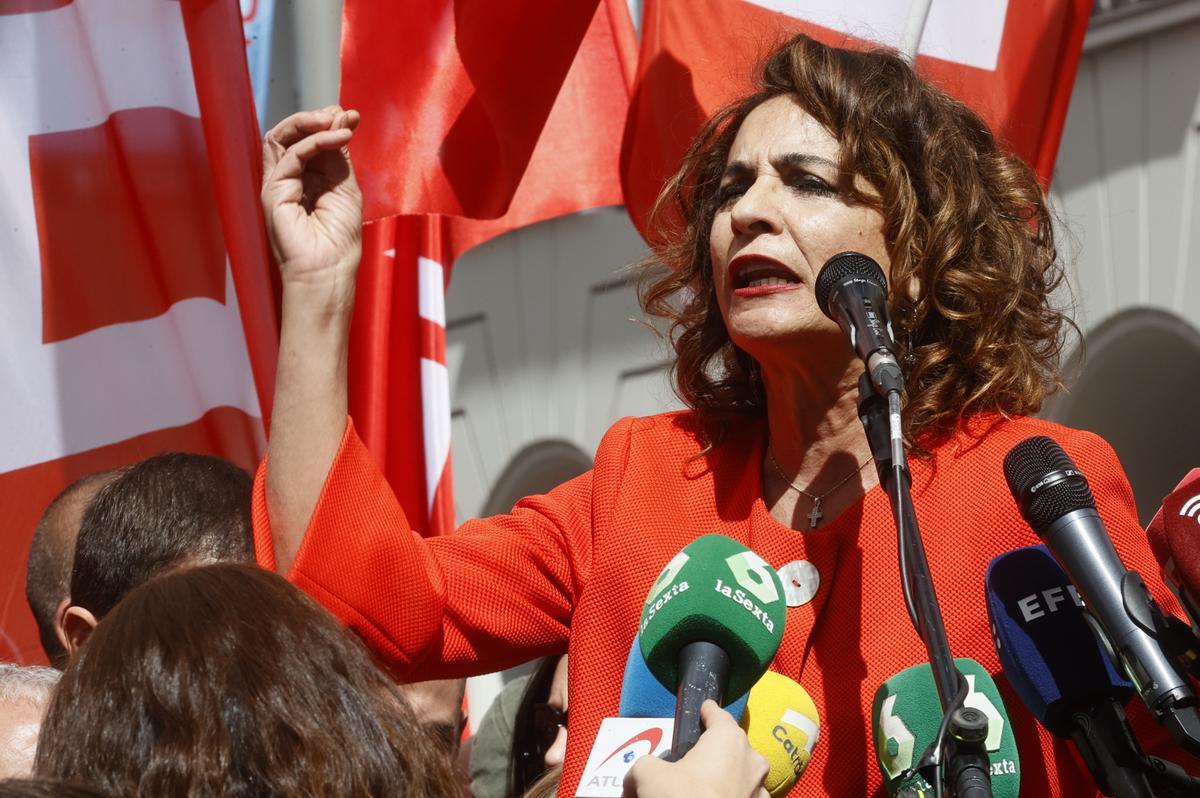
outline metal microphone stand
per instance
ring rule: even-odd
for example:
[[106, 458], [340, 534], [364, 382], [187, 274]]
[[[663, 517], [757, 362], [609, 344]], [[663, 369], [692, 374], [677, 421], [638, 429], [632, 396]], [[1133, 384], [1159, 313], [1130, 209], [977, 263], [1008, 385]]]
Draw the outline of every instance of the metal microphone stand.
[[876, 388], [867, 372], [859, 379], [859, 412], [876, 465], [880, 481], [887, 491], [897, 531], [900, 569], [905, 601], [912, 622], [926, 649], [944, 719], [938, 734], [918, 763], [917, 770], [932, 769], [931, 778], [926, 777], [940, 796], [943, 765], [946, 783], [956, 798], [991, 798], [990, 767], [984, 742], [987, 736], [987, 720], [984, 714], [963, 705], [968, 690], [965, 679], [954, 664], [912, 503], [911, 480], [900, 422], [900, 391], [888, 390], [884, 396]]

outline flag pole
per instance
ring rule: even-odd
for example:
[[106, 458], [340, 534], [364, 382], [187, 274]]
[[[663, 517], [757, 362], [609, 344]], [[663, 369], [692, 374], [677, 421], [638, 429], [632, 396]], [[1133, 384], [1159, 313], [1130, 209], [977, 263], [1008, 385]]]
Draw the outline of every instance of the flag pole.
[[911, 63], [915, 60], [927, 22], [932, 0], [911, 0], [906, 26], [899, 50], [902, 56]]

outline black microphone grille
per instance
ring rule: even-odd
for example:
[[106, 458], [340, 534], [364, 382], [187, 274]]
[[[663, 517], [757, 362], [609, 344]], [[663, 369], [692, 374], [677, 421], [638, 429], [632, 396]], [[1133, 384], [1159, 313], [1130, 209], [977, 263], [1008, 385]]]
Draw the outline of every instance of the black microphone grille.
[[828, 303], [834, 290], [846, 277], [855, 277], [867, 280], [875, 284], [886, 296], [887, 290], [886, 278], [880, 266], [868, 256], [852, 251], [847, 251], [833, 256], [823, 265], [816, 279], [815, 292], [819, 306], [827, 316], [832, 316]]
[[1032, 529], [1040, 535], [1055, 521], [1067, 514], [1082, 509], [1095, 509], [1095, 501], [1085, 477], [1058, 443], [1045, 436], [1036, 436], [1027, 439], [1013, 447], [1005, 457], [1003, 467], [1008, 486], [1024, 517]]

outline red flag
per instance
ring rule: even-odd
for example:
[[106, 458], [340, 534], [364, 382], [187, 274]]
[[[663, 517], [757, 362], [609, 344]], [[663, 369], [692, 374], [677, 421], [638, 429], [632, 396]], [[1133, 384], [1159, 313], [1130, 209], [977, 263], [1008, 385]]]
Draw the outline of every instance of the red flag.
[[[723, 104], [752, 90], [751, 77], [755, 63], [786, 38], [801, 31], [827, 44], [852, 47], [899, 44], [909, 20], [910, 0], [646, 0], [637, 84], [625, 134], [622, 156], [623, 193], [632, 220], [645, 233], [645, 221], [664, 181], [675, 171], [688, 144], [704, 120]], [[1006, 0], [939, 0], [932, 3], [915, 64], [920, 72], [936, 85], [971, 105], [990, 125], [1007, 147], [1032, 165], [1047, 186], [1053, 167], [1092, 6], [1091, 0], [1031, 0], [1019, 3]]]
[[[634, 68], [635, 36], [624, 0], [566, 4], [550, 18], [567, 17], [565, 8], [589, 7], [588, 24], [560, 87], [516, 183], [504, 168], [479, 168], [455, 187], [447, 176], [462, 174], [450, 151], [435, 146], [422, 157], [401, 158], [395, 141], [360, 139], [376, 119], [389, 119], [397, 104], [425, 98], [405, 113], [440, 119], [453, 112], [426, 105], [445, 98], [440, 77], [417, 73], [437, 85], [408, 85], [398, 99], [384, 92], [398, 87], [362, 71], [369, 66], [365, 48], [375, 43], [375, 32], [359, 37], [367, 9], [382, 14], [372, 3], [348, 1], [343, 46], [343, 106], [360, 109], [364, 118], [351, 149], [370, 218], [402, 211], [430, 215], [386, 218], [367, 225], [352, 328], [350, 363], [350, 408], [358, 430], [381, 466], [415, 527], [430, 535], [453, 530], [453, 501], [449, 476], [450, 428], [449, 378], [445, 363], [444, 292], [454, 260], [469, 248], [512, 229], [585, 208], [622, 203], [617, 167]], [[464, 47], [488, 47], [487, 58], [495, 59], [494, 42], [461, 35], [481, 24], [501, 25], [491, 12], [474, 19], [478, 6], [458, 0], [453, 18], [458, 31], [456, 51], [463, 62], [482, 62]], [[495, 115], [495, 125], [478, 133], [474, 148], [483, 153], [512, 138], [499, 125], [513, 109]], [[471, 213], [458, 197], [471, 197], [480, 217], [508, 207], [504, 215], [487, 221], [436, 215], [447, 210]], [[548, 72], [516, 107], [529, 112], [531, 98], [542, 96], [557, 78]], [[574, 31], [573, 17], [565, 33], [538, 26], [538, 35], [559, 45]], [[421, 45], [429, 52], [445, 52], [452, 46], [443, 39]], [[511, 27], [524, 17], [508, 8], [502, 25]], [[427, 35], [449, 36], [449, 28], [425, 28]], [[514, 135], [523, 142], [529, 126], [524, 121]], [[496, 41], [510, 41], [518, 32], [507, 29]], [[511, 68], [495, 61], [494, 69]]]
[[[366, 200], [365, 215], [368, 221], [393, 215], [434, 213], [489, 219], [505, 214], [526, 173], [536, 147], [545, 147], [543, 132], [582, 42], [594, 35], [598, 0], [546, 3], [534, 0], [500, 3], [489, 0], [347, 0], [343, 25], [341, 102], [364, 113], [351, 149]], [[555, 215], [575, 210], [564, 204]]]
[[42, 656], [24, 598], [24, 566], [31, 534], [45, 505], [62, 487], [87, 472], [121, 465], [168, 448], [219, 454], [252, 469], [263, 449], [263, 415], [272, 392], [277, 341], [265, 236], [257, 199], [261, 158], [237, 6], [230, 3], [148, 0], [25, 0], [0, 5], [0, 112], [6, 122], [0, 132], [8, 156], [0, 167], [0, 244], [8, 263], [0, 278], [0, 441], [0, 505], [5, 507], [7, 534], [0, 539], [0, 659], [37, 660]]

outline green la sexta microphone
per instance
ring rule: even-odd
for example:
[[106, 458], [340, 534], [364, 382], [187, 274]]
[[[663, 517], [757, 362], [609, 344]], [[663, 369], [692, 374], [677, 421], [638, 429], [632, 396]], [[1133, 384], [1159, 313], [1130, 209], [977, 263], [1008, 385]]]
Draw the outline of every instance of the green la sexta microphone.
[[[935, 739], [943, 716], [929, 664], [923, 663], [908, 668], [887, 680], [875, 694], [872, 711], [877, 760], [890, 796], [920, 795], [931, 787], [922, 775], [913, 771], [925, 750]], [[970, 691], [963, 705], [982, 713], [988, 720], [987, 735], [984, 745], [989, 761], [993, 798], [1017, 798], [1019, 792], [1020, 768], [1013, 728], [995, 683], [982, 665], [970, 658], [957, 658], [954, 663], [966, 679]]]
[[697, 538], [667, 563], [649, 591], [639, 625], [641, 648], [648, 669], [663, 685], [677, 696], [674, 738], [670, 758], [680, 757], [693, 746], [701, 731], [699, 709], [705, 699], [711, 698], [723, 705], [725, 696], [746, 694], [768, 668], [782, 640], [786, 606], [782, 586], [776, 571], [761, 557], [738, 542], [723, 535], [711, 534]]

